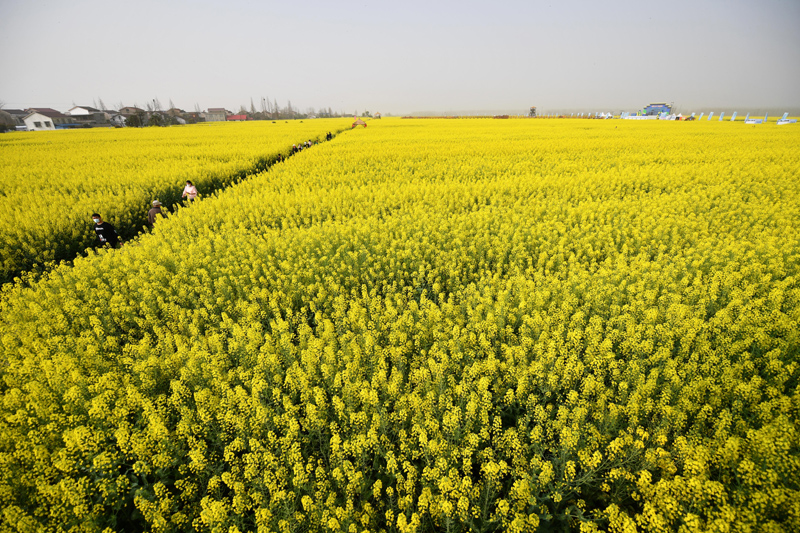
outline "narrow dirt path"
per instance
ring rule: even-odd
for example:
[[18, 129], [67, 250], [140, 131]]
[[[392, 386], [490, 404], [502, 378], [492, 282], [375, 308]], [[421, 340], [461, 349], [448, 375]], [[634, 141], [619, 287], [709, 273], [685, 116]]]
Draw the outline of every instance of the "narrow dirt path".
[[[257, 161], [253, 167], [238, 172], [228, 176], [219, 177], [213, 180], [222, 184], [202, 191], [204, 195], [193, 201], [198, 202], [228, 188], [241, 183], [251, 177], [266, 171], [275, 165], [285, 161], [292, 157], [327, 141], [324, 136], [315, 139], [317, 143], [293, 153], [291, 146], [287, 146], [283, 152], [267, 155]], [[30, 285], [61, 264], [71, 264], [76, 257], [85, 256], [97, 248], [93, 246], [73, 254], [69, 258], [43, 263], [35, 263], [27, 270], [14, 273], [0, 285], [1, 290], [3, 286], [12, 284], [16, 278], [25, 285]], [[117, 227], [116, 229], [123, 245], [150, 231], [145, 210], [137, 225], [125, 227]], [[158, 199], [162, 201], [162, 209], [168, 215], [175, 211], [176, 206], [188, 206], [180, 197], [180, 193], [173, 190], [163, 191]], [[339, 130], [332, 130], [331, 141], [338, 135], [350, 129], [343, 128]]]

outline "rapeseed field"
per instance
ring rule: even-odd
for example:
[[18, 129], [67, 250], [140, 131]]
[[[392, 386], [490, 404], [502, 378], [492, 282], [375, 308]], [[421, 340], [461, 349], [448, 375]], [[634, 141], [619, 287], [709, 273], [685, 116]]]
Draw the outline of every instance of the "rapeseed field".
[[800, 273], [800, 129], [765, 125], [571, 120], [382, 120], [313, 148], [179, 212], [119, 250], [104, 250], [53, 269], [35, 284], [5, 286], [0, 304], [0, 521], [5, 531], [412, 532], [437, 531], [800, 531], [799, 333]]
[[152, 200], [158, 199], [167, 207], [179, 202], [185, 181], [191, 179], [204, 195], [228, 185], [269, 164], [280, 155], [287, 155], [293, 143], [324, 139], [328, 131], [337, 132], [348, 126], [347, 119], [285, 122], [217, 123], [165, 128], [94, 129], [29, 133], [0, 136], [0, 284], [30, 269], [50, 262], [71, 259], [93, 244], [95, 237], [89, 216], [97, 211], [127, 239], [143, 229]]

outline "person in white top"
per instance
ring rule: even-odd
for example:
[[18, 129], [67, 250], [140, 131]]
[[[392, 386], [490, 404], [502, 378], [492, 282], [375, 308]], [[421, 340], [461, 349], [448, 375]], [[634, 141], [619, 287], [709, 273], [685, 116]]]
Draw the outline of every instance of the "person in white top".
[[186, 185], [183, 191], [182, 197], [186, 198], [191, 201], [197, 197], [198, 193], [197, 189], [190, 180], [186, 180]]

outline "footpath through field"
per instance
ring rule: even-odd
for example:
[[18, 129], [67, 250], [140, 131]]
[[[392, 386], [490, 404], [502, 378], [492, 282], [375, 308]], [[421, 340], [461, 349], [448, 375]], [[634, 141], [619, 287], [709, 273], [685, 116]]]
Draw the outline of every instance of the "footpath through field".
[[193, 180], [202, 197], [267, 168], [276, 161], [289, 156], [293, 144], [322, 141], [328, 132], [338, 134], [350, 124], [350, 119], [319, 119], [310, 121], [230, 123], [216, 123], [164, 128], [81, 130], [7, 134], [0, 136], [0, 284], [26, 272], [48, 270], [54, 262], [71, 260], [96, 244], [90, 216], [95, 211], [115, 226], [122, 240], [129, 240], [142, 230], [152, 201], [158, 199], [166, 207], [179, 204], [184, 181]]

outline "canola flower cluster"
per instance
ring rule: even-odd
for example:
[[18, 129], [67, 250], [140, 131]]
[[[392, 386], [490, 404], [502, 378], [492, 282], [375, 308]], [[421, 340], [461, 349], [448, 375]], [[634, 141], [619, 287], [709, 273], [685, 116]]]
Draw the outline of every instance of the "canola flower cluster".
[[202, 193], [223, 187], [272, 162], [280, 155], [288, 155], [293, 143], [323, 139], [327, 131], [342, 131], [348, 122], [340, 119], [297, 122], [212, 123], [188, 127], [73, 130], [0, 137], [0, 283], [6, 282], [36, 265], [73, 258], [96, 241], [89, 216], [98, 211], [126, 238], [134, 236], [146, 222], [146, 214], [152, 200], [159, 199], [166, 207], [179, 202], [185, 180], [192, 180]]
[[592, 121], [426, 121], [385, 119], [299, 155], [169, 218], [159, 229], [120, 250], [104, 251], [55, 269], [33, 286], [6, 287], [0, 307], [0, 509], [4, 531], [382, 532], [467, 531], [800, 531], [799, 338], [800, 208], [797, 130], [740, 129], [739, 125]]

